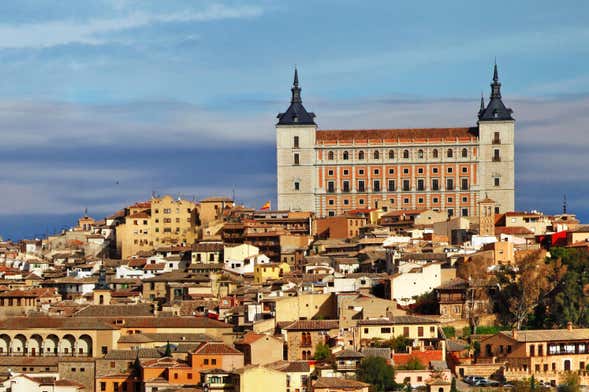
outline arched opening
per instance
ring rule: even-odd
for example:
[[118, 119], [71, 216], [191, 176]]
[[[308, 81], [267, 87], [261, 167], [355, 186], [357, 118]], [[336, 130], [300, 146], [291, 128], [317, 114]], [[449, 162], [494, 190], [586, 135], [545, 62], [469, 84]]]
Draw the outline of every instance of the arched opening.
[[447, 156], [448, 158], [452, 158], [453, 156], [453, 151], [452, 149], [448, 149], [447, 152]]
[[33, 356], [42, 355], [42, 346], [43, 340], [41, 336], [37, 334], [33, 334], [28, 341], [28, 351], [29, 355]]
[[465, 148], [463, 148], [462, 151], [462, 157], [464, 158], [468, 157], [468, 150]]
[[344, 151], [343, 154], [343, 160], [347, 160], [349, 159], [349, 155], [348, 151]]
[[75, 344], [76, 340], [74, 336], [69, 334], [64, 336], [61, 340], [60, 344], [61, 348], [61, 354], [65, 355], [69, 355], [73, 356], [75, 352]]
[[334, 153], [333, 151], [329, 151], [328, 154], [328, 160], [334, 160]]
[[374, 151], [373, 156], [374, 160], [378, 160], [380, 158], [380, 154], [379, 151]]
[[88, 335], [84, 334], [79, 337], [77, 346], [78, 348], [78, 354], [82, 356], [92, 356], [92, 338]]
[[418, 152], [418, 157], [419, 159], [423, 159], [424, 157], [424, 151], [421, 149], [419, 149]]
[[44, 351], [45, 355], [57, 355], [58, 353], [58, 348], [59, 340], [58, 336], [52, 334], [47, 336], [44, 343]]
[[403, 157], [404, 159], [408, 159], [409, 157], [409, 150], [404, 150], [403, 153]]
[[11, 339], [8, 335], [4, 334], [0, 335], [0, 355], [8, 355], [10, 352]]
[[394, 150], [389, 150], [388, 155], [389, 159], [392, 159], [390, 160], [394, 159], [395, 155]]
[[24, 355], [26, 351], [26, 340], [27, 340], [25, 336], [21, 334], [17, 334], [12, 341], [12, 353], [19, 355]]
[[432, 154], [433, 158], [437, 158], [439, 157], [439, 153], [437, 149], [434, 149], [432, 152]]
[[359, 151], [358, 155], [358, 159], [360, 160], [364, 160], [365, 156], [364, 155], [364, 151]]

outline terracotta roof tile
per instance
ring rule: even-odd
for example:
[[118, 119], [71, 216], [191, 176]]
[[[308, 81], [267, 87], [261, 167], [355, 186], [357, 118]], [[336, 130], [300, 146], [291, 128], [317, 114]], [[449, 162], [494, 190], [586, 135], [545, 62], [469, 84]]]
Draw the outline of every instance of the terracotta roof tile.
[[316, 137], [317, 142], [328, 141], [339, 141], [343, 140], [347, 141], [358, 140], [391, 139], [400, 138], [404, 139], [411, 138], [475, 138], [478, 134], [478, 128], [433, 128], [411, 129], [376, 129], [354, 130], [317, 130]]

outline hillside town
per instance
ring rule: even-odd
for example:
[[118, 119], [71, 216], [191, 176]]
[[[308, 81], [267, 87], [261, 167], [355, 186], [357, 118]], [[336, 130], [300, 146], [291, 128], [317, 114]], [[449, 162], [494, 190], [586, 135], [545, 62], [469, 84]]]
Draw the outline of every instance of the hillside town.
[[138, 201], [100, 220], [83, 213], [75, 226], [47, 238], [0, 242], [0, 377], [3, 391], [123, 392], [202, 391], [276, 391], [299, 392], [356, 391], [360, 392], [418, 388], [438, 392], [469, 388], [468, 383], [487, 388], [532, 381], [545, 388], [562, 384], [574, 374], [582, 385], [589, 385], [589, 316], [587, 310], [589, 229], [564, 208], [561, 214], [546, 215], [538, 211], [510, 211], [495, 214], [495, 201], [487, 197], [478, 203], [478, 212], [468, 216], [453, 216], [431, 209], [392, 210], [361, 208], [333, 216], [318, 217], [314, 212], [264, 209], [247, 208], [226, 197], [211, 197], [196, 201], [157, 195], [148, 200]]

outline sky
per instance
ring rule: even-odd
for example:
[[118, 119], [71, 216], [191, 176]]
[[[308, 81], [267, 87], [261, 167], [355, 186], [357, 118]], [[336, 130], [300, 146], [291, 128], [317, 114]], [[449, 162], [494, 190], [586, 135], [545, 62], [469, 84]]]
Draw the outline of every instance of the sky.
[[304, 104], [323, 129], [475, 126], [480, 94], [489, 95], [493, 62], [498, 61], [504, 103], [513, 109], [516, 120], [516, 209], [560, 212], [565, 193], [570, 211], [589, 221], [589, 201], [584, 197], [589, 190], [589, 45], [589, 2], [584, 0], [559, 2], [538, 0], [452, 1], [290, 1], [124, 0], [78, 1], [21, 0], [0, 2], [0, 236], [13, 239], [46, 235], [72, 224], [87, 209], [90, 215], [100, 219], [134, 202], [149, 199], [153, 192], [197, 199], [215, 195], [235, 196], [237, 201], [255, 207], [276, 199], [274, 133], [276, 114], [288, 107], [294, 65], [298, 66]]

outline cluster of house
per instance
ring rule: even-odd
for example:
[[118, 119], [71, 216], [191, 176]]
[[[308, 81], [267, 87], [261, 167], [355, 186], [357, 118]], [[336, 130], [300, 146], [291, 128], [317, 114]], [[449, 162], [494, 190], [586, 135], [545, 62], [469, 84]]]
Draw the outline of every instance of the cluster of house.
[[[239, 206], [227, 198], [211, 198], [196, 202], [165, 196], [134, 204], [99, 222], [85, 214], [72, 229], [40, 239], [0, 243], [0, 391], [94, 391], [99, 392], [166, 391], [253, 391], [269, 389], [291, 392], [332, 391], [368, 391], [370, 386], [358, 379], [358, 369], [367, 357], [379, 357], [395, 368], [395, 382], [448, 392], [452, 376], [500, 374], [510, 380], [534, 376], [539, 380], [558, 383], [564, 371], [585, 369], [589, 362], [589, 330], [511, 331], [479, 338], [481, 350], [475, 362], [472, 347], [457, 338], [445, 336], [443, 326], [467, 327], [474, 312], [482, 319], [493, 323], [492, 296], [475, 294], [494, 289], [468, 276], [468, 263], [481, 262], [488, 270], [511, 263], [528, 252], [555, 245], [588, 248], [589, 228], [580, 224], [572, 213], [548, 216], [538, 212], [508, 212], [496, 215], [493, 200], [481, 200], [478, 215], [453, 217], [433, 210], [384, 211], [373, 209], [352, 210], [343, 215], [318, 218], [311, 212], [259, 211]], [[417, 314], [419, 298], [434, 293], [435, 314]]]

